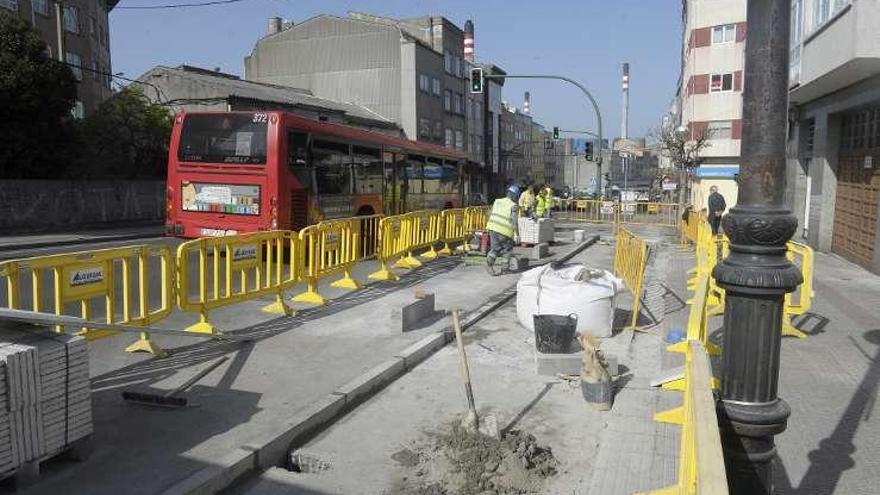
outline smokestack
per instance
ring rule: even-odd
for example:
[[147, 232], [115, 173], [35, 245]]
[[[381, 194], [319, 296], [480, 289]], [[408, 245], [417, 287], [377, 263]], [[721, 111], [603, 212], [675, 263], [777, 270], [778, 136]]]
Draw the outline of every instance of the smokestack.
[[523, 112], [527, 114], [530, 114], [530, 94], [527, 90], [524, 94]]
[[272, 35], [277, 33], [281, 31], [282, 21], [281, 17], [268, 17], [267, 35]]
[[622, 96], [623, 100], [621, 124], [621, 138], [626, 139], [628, 138], [628, 127], [629, 85], [629, 63], [623, 63], [622, 86]]
[[472, 20], [466, 20], [464, 27], [464, 57], [466, 61], [473, 62], [474, 60], [474, 26]]

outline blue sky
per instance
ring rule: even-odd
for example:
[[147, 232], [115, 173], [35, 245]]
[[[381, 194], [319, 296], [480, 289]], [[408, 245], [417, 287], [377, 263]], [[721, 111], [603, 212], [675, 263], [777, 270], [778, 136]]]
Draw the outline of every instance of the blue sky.
[[[321, 13], [344, 15], [348, 9], [399, 17], [442, 14], [461, 27], [468, 18], [475, 20], [475, 53], [479, 61], [493, 62], [511, 73], [554, 73], [578, 80], [594, 94], [602, 111], [606, 135], [619, 136], [621, 107], [620, 64], [630, 62], [630, 136], [642, 135], [656, 127], [673, 97], [679, 69], [681, 0], [469, 0], [367, 0], [358, 2], [329, 0], [245, 0], [240, 3], [211, 7], [147, 11], [116, 9], [110, 13], [113, 70], [134, 78], [155, 65], [178, 65], [184, 63], [241, 74], [243, 59], [266, 29], [266, 18], [277, 15], [298, 22]], [[596, 122], [590, 105], [577, 89], [562, 82], [533, 80], [510, 80], [505, 83], [504, 99], [520, 108], [524, 90], [531, 91], [533, 116], [546, 127], [595, 130]], [[192, 2], [196, 0], [121, 0], [117, 7]]]

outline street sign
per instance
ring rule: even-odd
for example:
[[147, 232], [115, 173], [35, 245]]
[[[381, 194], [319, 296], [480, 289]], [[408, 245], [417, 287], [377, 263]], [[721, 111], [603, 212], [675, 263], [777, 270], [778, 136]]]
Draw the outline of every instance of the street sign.
[[614, 213], [614, 202], [610, 201], [603, 201], [602, 205], [600, 210], [602, 215], [609, 215]]

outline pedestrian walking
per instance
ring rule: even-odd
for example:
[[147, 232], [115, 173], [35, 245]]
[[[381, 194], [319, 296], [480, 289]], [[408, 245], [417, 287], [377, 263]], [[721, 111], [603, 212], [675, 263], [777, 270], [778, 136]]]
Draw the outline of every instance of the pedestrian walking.
[[718, 235], [721, 219], [726, 209], [726, 205], [725, 198], [718, 191], [718, 186], [710, 186], [710, 194], [708, 198], [708, 212], [709, 220], [713, 235]]
[[490, 237], [490, 249], [486, 258], [486, 269], [493, 276], [500, 274], [493, 269], [497, 256], [502, 256], [504, 263], [501, 270], [502, 273], [509, 265], [515, 242], [517, 231], [517, 222], [518, 218], [517, 203], [520, 193], [519, 188], [514, 185], [507, 189], [506, 196], [495, 200], [492, 207], [486, 227]]

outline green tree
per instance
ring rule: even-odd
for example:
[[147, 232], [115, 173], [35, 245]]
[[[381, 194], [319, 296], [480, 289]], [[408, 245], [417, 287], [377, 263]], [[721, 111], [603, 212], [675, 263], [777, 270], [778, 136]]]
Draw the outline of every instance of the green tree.
[[172, 115], [165, 107], [150, 102], [138, 88], [132, 85], [122, 89], [101, 105], [97, 111], [82, 123], [80, 137], [84, 147], [80, 175], [92, 178], [154, 179], [166, 177], [168, 144], [172, 125]]
[[0, 119], [0, 178], [42, 178], [57, 177], [66, 162], [65, 149], [71, 140], [70, 111], [76, 99], [76, 81], [69, 67], [52, 60], [46, 55], [46, 45], [28, 23], [5, 9], [0, 9], [0, 107], [2, 115]]

